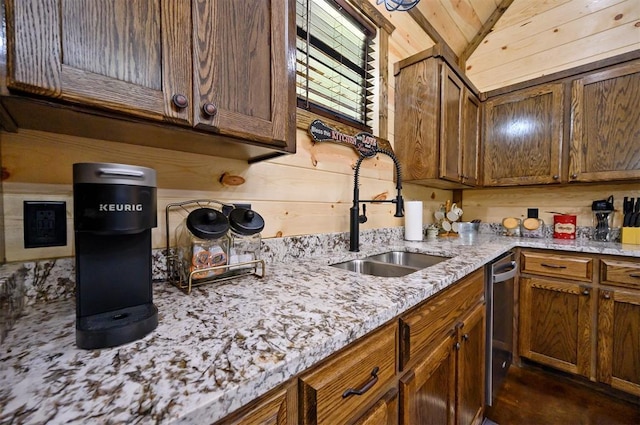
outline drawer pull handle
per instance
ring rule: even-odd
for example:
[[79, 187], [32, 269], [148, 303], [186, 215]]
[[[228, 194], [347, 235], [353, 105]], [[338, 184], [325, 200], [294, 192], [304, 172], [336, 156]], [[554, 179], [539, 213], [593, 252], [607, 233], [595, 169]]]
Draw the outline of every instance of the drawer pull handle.
[[565, 269], [568, 267], [561, 265], [549, 264], [545, 263], [541, 263], [542, 266], [544, 267], [556, 269]]
[[640, 278], [640, 273], [630, 273], [629, 276], [633, 278]]
[[347, 389], [342, 395], [342, 398], [346, 398], [352, 395], [362, 395], [372, 388], [376, 384], [378, 380], [377, 374], [379, 371], [379, 367], [375, 366], [371, 373], [371, 377], [364, 386], [359, 389], [355, 389], [351, 388]]

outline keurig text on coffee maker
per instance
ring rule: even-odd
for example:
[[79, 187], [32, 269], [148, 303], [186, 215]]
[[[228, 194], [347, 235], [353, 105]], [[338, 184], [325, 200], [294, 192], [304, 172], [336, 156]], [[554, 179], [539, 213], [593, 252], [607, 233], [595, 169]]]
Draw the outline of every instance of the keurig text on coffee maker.
[[128, 165], [104, 163], [78, 163], [73, 165], [74, 220], [76, 267], [76, 343], [78, 347], [88, 349], [112, 347], [139, 339], [155, 329], [158, 323], [158, 312], [152, 298], [151, 229], [157, 226], [156, 172], [150, 168]]

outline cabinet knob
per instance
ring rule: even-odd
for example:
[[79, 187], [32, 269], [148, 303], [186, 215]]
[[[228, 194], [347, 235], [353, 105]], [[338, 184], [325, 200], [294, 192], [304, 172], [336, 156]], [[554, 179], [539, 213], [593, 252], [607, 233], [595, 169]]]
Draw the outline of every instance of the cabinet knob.
[[458, 342], [457, 341], [454, 345], [454, 349], [459, 350], [460, 350], [461, 346], [462, 345]]
[[552, 176], [553, 180], [557, 180], [559, 179], [559, 175], [554, 175]]
[[574, 173], [570, 175], [571, 179], [577, 179], [578, 175], [577, 173]]
[[603, 298], [606, 300], [612, 299], [611, 298], [610, 292], [605, 292], [603, 294]]
[[590, 293], [589, 289], [584, 289], [582, 292], [583, 295], [588, 296], [590, 295]]
[[217, 108], [213, 103], [207, 102], [202, 106], [202, 110], [204, 115], [211, 118], [215, 116], [217, 113]]
[[467, 334], [465, 333], [462, 337], [462, 338], [464, 341], [468, 341], [469, 339], [469, 334]]
[[179, 109], [183, 109], [187, 107], [189, 103], [187, 98], [185, 95], [181, 94], [174, 94], [172, 97], [172, 101], [175, 106]]

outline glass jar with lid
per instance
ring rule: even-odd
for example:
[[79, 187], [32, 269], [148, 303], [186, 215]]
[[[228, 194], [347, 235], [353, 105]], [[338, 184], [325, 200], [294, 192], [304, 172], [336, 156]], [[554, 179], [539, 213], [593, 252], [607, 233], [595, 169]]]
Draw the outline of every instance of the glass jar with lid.
[[177, 229], [177, 252], [181, 281], [188, 281], [190, 276], [194, 280], [213, 278], [226, 272], [226, 267], [214, 268], [220, 266], [227, 266], [229, 259], [230, 238], [229, 233], [229, 222], [226, 216], [221, 212], [211, 208], [199, 208], [190, 212], [186, 218]]
[[238, 264], [238, 266], [230, 267], [230, 270], [234, 270], [251, 269], [255, 268], [255, 264], [245, 264], [260, 259], [261, 239], [261, 233], [265, 224], [264, 219], [256, 212], [250, 209], [240, 208], [235, 208], [229, 213], [230, 236], [231, 242], [229, 254], [229, 265]]

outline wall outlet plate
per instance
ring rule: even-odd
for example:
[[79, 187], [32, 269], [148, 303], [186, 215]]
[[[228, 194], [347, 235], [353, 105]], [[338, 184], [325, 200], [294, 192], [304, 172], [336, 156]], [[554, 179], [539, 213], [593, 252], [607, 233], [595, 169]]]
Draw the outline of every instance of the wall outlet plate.
[[24, 201], [23, 206], [24, 246], [26, 248], [65, 246], [67, 242], [66, 202], [62, 201]]

